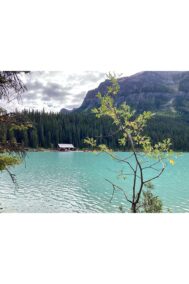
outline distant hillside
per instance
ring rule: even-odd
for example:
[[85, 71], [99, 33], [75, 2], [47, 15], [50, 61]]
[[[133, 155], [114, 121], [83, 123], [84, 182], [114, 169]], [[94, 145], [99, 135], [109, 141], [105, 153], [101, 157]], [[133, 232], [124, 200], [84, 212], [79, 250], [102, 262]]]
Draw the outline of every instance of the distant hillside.
[[69, 110], [65, 108], [62, 108], [60, 111], [60, 113], [68, 114], [69, 113], [73, 111], [71, 110]]
[[[189, 71], [185, 72], [175, 71], [147, 71], [138, 73], [129, 77], [123, 77], [118, 79], [120, 90], [116, 99], [116, 104], [118, 105], [126, 101], [127, 103], [139, 112], [141, 112], [145, 110], [149, 110], [159, 112], [167, 112], [175, 114], [178, 113], [186, 114], [189, 113]], [[103, 94], [105, 94], [108, 85], [110, 85], [110, 81], [106, 80], [100, 84], [98, 88], [88, 91], [88, 92], [81, 106], [76, 111], [88, 111], [94, 107], [99, 106], [99, 101], [96, 95], [99, 91]]]

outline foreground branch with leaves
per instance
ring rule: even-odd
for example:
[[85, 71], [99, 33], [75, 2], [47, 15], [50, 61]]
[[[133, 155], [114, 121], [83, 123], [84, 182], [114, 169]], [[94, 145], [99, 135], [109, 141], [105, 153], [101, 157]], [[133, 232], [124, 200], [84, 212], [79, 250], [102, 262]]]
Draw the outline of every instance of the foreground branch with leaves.
[[[25, 154], [24, 147], [16, 141], [14, 137], [11, 133], [15, 130], [24, 131], [32, 126], [30, 122], [26, 121], [23, 116], [17, 113], [8, 113], [6, 109], [0, 107], [0, 128], [2, 131], [5, 126], [9, 130], [10, 134], [9, 140], [7, 140], [5, 135], [1, 137], [0, 150], [0, 171], [7, 171], [11, 178], [16, 185], [16, 180], [15, 175], [10, 172], [9, 167], [19, 164], [22, 160]], [[4, 99], [8, 103], [15, 99], [20, 99], [21, 94], [27, 89], [21, 78], [21, 73], [29, 73], [26, 71], [22, 72], [18, 71], [0, 71], [0, 99]]]
[[123, 187], [119, 186], [110, 180], [106, 180], [112, 185], [113, 189], [112, 200], [114, 195], [117, 190], [122, 192], [126, 200], [130, 205], [130, 209], [132, 213], [143, 212], [162, 212], [162, 201], [151, 193], [153, 186], [152, 181], [160, 177], [163, 173], [166, 167], [166, 162], [168, 161], [173, 165], [174, 161], [171, 157], [173, 153], [171, 150], [171, 139], [166, 139], [153, 145], [149, 136], [144, 135], [144, 130], [149, 120], [153, 117], [153, 113], [146, 111], [140, 114], [136, 114], [125, 102], [119, 106], [115, 106], [114, 100], [119, 91], [119, 85], [115, 76], [111, 74], [107, 75], [110, 83], [105, 94], [98, 93], [97, 96], [101, 106], [92, 110], [98, 119], [106, 115], [111, 118], [113, 123], [116, 127], [121, 136], [119, 140], [119, 145], [125, 146], [126, 144], [130, 149], [131, 153], [124, 158], [115, 153], [104, 144], [98, 145], [97, 143], [97, 139], [87, 137], [84, 142], [93, 148], [106, 153], [115, 160], [121, 163], [128, 169], [127, 173], [121, 172], [120, 176], [124, 181], [127, 176], [132, 176], [132, 182], [130, 185], [130, 189], [126, 191]]

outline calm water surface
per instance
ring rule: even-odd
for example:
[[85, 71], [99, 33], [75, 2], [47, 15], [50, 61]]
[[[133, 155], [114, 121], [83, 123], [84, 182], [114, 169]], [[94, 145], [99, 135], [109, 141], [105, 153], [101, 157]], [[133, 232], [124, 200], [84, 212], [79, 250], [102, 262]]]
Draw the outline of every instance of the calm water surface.
[[[116, 192], [111, 203], [112, 187], [105, 179], [109, 179], [119, 185], [123, 185], [123, 181], [119, 177], [119, 172], [123, 169], [123, 165], [117, 162], [107, 155], [102, 154], [71, 152], [66, 153], [58, 152], [32, 152], [27, 155], [26, 162], [12, 169], [12, 172], [16, 174], [19, 187], [16, 189], [7, 173], [4, 172], [0, 174], [0, 202], [4, 212], [119, 212], [119, 205], [122, 205], [125, 210], [128, 210], [128, 205], [121, 192]], [[162, 199], [164, 206], [164, 211], [168, 207], [174, 212], [189, 212], [189, 153], [186, 153], [176, 159], [175, 166], [168, 165], [162, 176], [154, 182], [155, 187], [154, 192]], [[130, 193], [130, 178], [125, 180], [126, 192]], [[117, 153], [121, 158], [130, 155], [127, 153]], [[152, 173], [146, 172], [147, 176]]]

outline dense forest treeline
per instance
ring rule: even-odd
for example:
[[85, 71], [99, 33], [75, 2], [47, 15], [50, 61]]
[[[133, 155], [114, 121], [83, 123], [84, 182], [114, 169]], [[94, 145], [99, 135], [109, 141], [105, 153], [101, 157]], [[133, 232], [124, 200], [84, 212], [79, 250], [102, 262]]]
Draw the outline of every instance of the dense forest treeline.
[[[123, 150], [123, 148], [119, 146], [118, 142], [119, 136], [110, 119], [105, 118], [97, 119], [93, 113], [50, 113], [35, 111], [25, 111], [19, 114], [32, 123], [33, 127], [21, 131], [9, 128], [5, 125], [1, 125], [0, 130], [0, 142], [4, 143], [7, 141], [22, 143], [25, 147], [38, 148], [40, 147], [45, 148], [57, 148], [57, 143], [73, 143], [76, 148], [87, 148], [83, 140], [87, 137], [97, 137], [99, 143], [103, 143], [116, 150], [118, 149]], [[146, 128], [146, 132], [152, 139], [154, 143], [165, 138], [171, 138], [173, 143], [172, 148], [179, 151], [189, 151], [189, 120], [185, 117], [175, 117], [160, 115], [156, 115], [149, 123]]]

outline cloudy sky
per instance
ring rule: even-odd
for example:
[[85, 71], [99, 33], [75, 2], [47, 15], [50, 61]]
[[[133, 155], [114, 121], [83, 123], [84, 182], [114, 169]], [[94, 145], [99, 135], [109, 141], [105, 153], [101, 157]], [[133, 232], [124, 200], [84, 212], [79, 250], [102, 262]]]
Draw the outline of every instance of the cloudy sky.
[[[42, 110], [43, 108], [47, 111], [59, 112], [61, 108], [65, 108], [70, 109], [76, 108], [80, 106], [88, 90], [94, 89], [98, 86], [100, 82], [104, 81], [106, 75], [102, 72], [92, 71], [78, 72], [78, 73], [54, 71], [42, 71], [34, 72], [34, 71], [29, 74], [22, 77], [27, 87], [27, 91], [22, 95], [22, 98], [19, 102], [13, 101], [9, 103], [8, 109], [12, 111], [16, 108], [20, 110], [25, 109], [35, 109]], [[7, 104], [6, 107], [7, 110]]]

